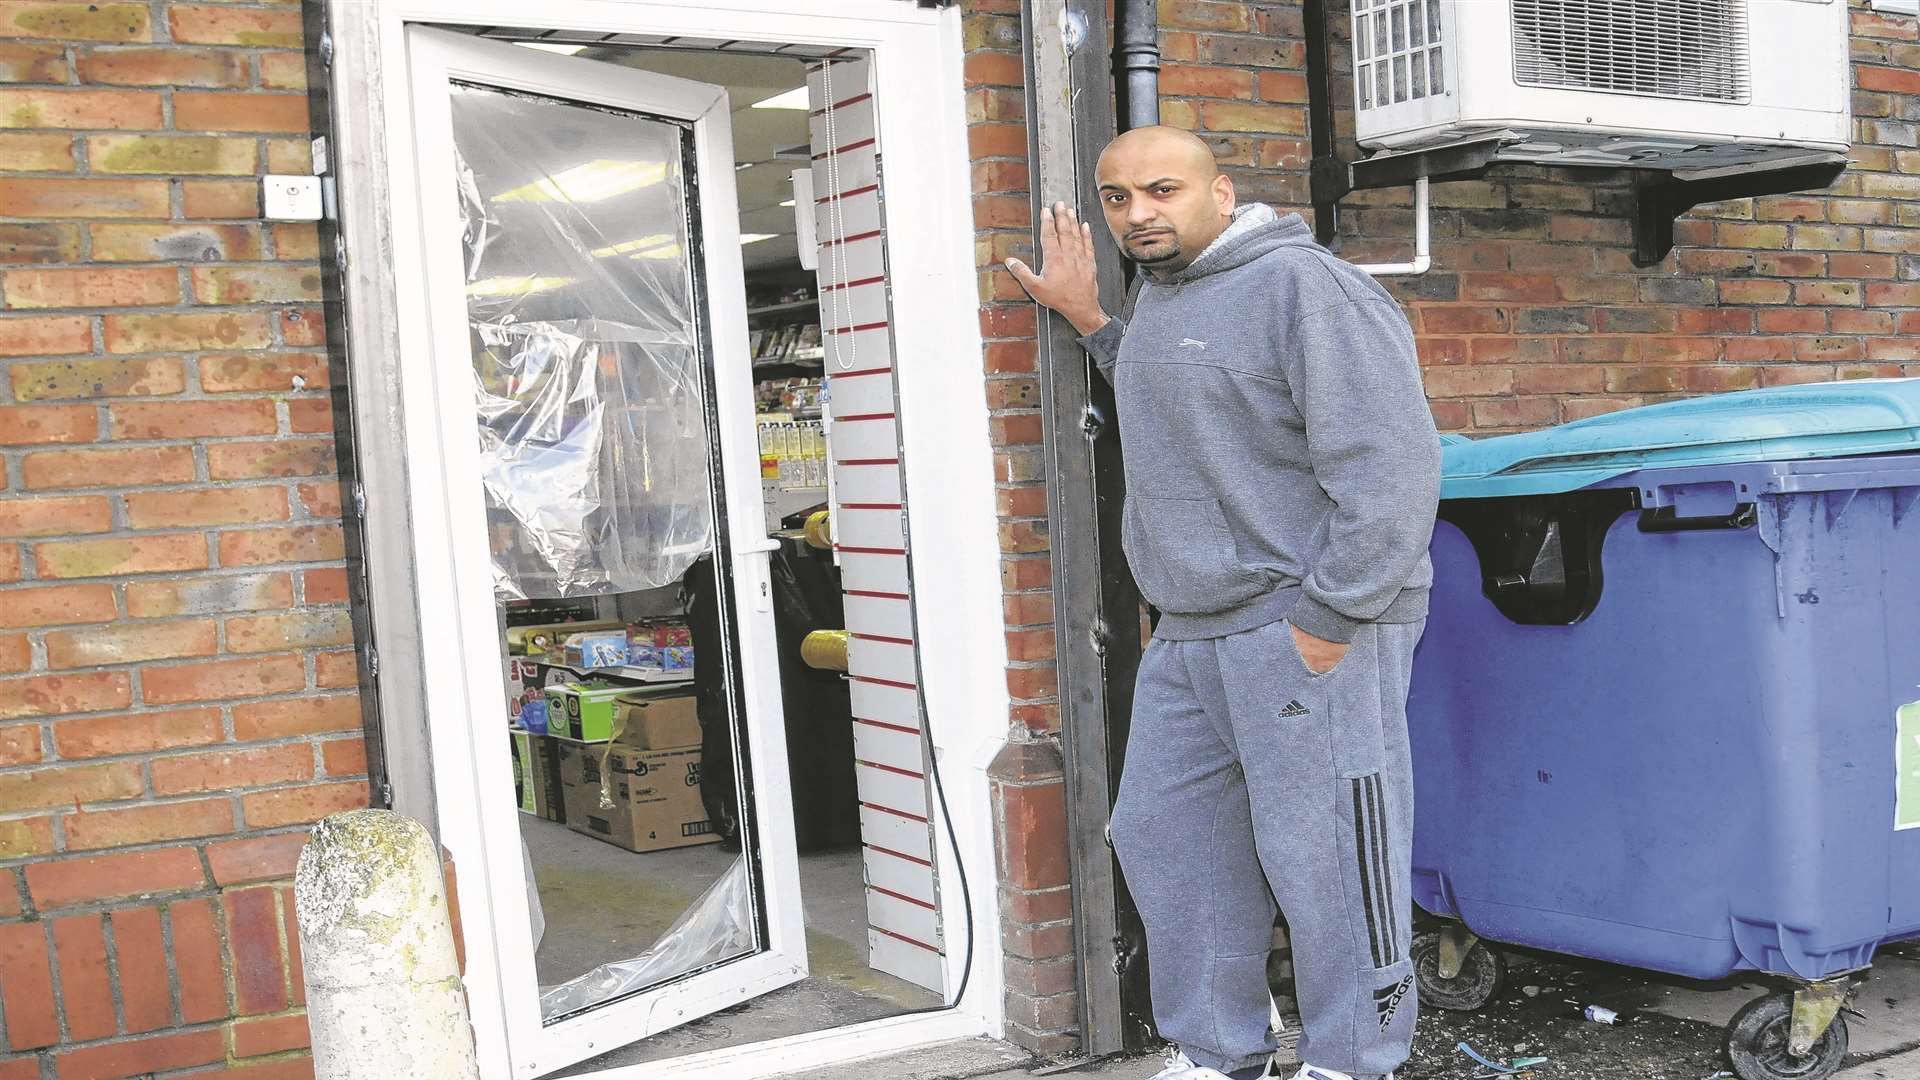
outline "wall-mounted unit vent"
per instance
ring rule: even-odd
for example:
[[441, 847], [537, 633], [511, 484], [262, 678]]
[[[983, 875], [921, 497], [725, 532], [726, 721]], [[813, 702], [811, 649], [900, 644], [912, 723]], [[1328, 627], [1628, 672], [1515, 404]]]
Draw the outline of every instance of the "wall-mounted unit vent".
[[1511, 0], [1514, 81], [1523, 86], [1575, 88], [1605, 92], [1724, 102], [1746, 102], [1750, 95], [1748, 0]]

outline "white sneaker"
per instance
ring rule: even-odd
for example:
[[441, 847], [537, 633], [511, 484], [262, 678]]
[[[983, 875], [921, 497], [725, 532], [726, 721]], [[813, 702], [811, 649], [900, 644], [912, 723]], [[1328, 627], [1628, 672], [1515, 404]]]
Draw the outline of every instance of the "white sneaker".
[[[1166, 1060], [1168, 1065], [1160, 1072], [1155, 1074], [1150, 1080], [1231, 1080], [1226, 1074], [1216, 1069], [1195, 1065], [1182, 1050], [1175, 1049], [1169, 1051]], [[1270, 1064], [1264, 1076], [1272, 1076]]]
[[[1329, 1069], [1304, 1064], [1291, 1080], [1354, 1080], [1349, 1074]], [[1394, 1080], [1394, 1074], [1389, 1072], [1381, 1080]]]

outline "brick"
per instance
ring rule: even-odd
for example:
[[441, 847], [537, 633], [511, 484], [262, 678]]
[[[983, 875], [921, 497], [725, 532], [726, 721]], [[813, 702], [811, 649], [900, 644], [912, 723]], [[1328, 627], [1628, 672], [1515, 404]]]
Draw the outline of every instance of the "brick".
[[[14, 870], [0, 870], [0, 918], [12, 919], [21, 915], [23, 911], [18, 884], [18, 876]], [[37, 1080], [37, 1074], [27, 1079]]]
[[245, 53], [210, 49], [123, 47], [97, 47], [78, 50], [77, 61], [81, 81], [96, 84], [174, 87], [243, 87], [249, 83]]
[[55, 179], [20, 177], [0, 179], [0, 216], [30, 219], [87, 218], [166, 218], [170, 213], [167, 181], [158, 179], [123, 180], [63, 178]]
[[320, 273], [317, 268], [281, 267], [239, 268], [209, 267], [192, 270], [194, 295], [200, 303], [226, 305], [252, 303], [278, 303], [294, 301], [318, 301], [321, 297]]
[[[91, 442], [98, 435], [97, 411], [91, 406], [0, 406], [0, 445], [23, 445]], [[4, 504], [0, 504], [0, 514], [4, 514]]]
[[113, 1080], [213, 1063], [226, 1057], [222, 1031], [210, 1029], [175, 1033], [64, 1051], [56, 1055], [58, 1080]]
[[0, 627], [23, 628], [109, 621], [115, 617], [116, 610], [112, 586], [103, 584], [53, 586], [15, 590], [5, 593], [7, 603], [0, 607]]
[[[0, 317], [0, 357], [28, 356], [33, 357], [87, 352], [92, 349], [91, 321], [83, 316]], [[21, 380], [17, 371], [12, 378], [16, 384]]]
[[1759, 331], [1765, 333], [1824, 333], [1829, 327], [1828, 313], [1824, 310], [1793, 307], [1761, 311], [1757, 313], [1756, 326]]
[[248, 827], [256, 829], [298, 824], [308, 824], [334, 813], [367, 806], [369, 793], [364, 779], [300, 787], [276, 789], [242, 796], [243, 813]]
[[138, 136], [93, 136], [88, 139], [88, 160], [95, 173], [126, 175], [254, 175], [260, 166], [256, 140], [244, 138], [222, 138], [187, 135], [142, 135]]
[[0, 43], [0, 83], [66, 83], [68, 72], [64, 48], [59, 45], [16, 43]]
[[[13, 674], [27, 671], [32, 665], [32, 650], [26, 634], [0, 634], [0, 674]], [[7, 760], [12, 748], [6, 735], [0, 733], [0, 764], [15, 764], [20, 762]]]
[[299, 501], [309, 515], [318, 518], [340, 518], [341, 508], [339, 483], [332, 481], [296, 484]]
[[41, 738], [41, 727], [37, 724], [18, 724], [0, 729], [0, 765], [9, 766], [38, 763], [42, 759]]
[[1216, 101], [1208, 101], [1201, 104], [1200, 119], [1205, 131], [1217, 131], [1254, 132], [1305, 135], [1307, 131], [1306, 111], [1297, 106]]
[[322, 475], [334, 472], [336, 467], [336, 449], [332, 439], [293, 439], [281, 438], [260, 442], [226, 443], [209, 446], [207, 452], [209, 476], [215, 480], [249, 479]]
[[259, 53], [260, 84], [270, 89], [297, 90], [306, 90], [308, 86], [306, 58], [303, 54], [272, 52]]
[[261, 258], [261, 244], [257, 227], [244, 225], [144, 224], [96, 224], [88, 227], [91, 238], [91, 252], [93, 261], [180, 262], [244, 261]]
[[[321, 256], [320, 242], [317, 227], [308, 223], [279, 223], [272, 227], [276, 256], [283, 259], [308, 260], [318, 260]], [[1016, 170], [1024, 182], [1025, 169], [1011, 162], [991, 162], [989, 168], [1004, 168]], [[1023, 181], [1016, 187], [1022, 191], [1026, 187]]]
[[314, 772], [313, 753], [306, 743], [295, 743], [276, 747], [172, 756], [154, 760], [150, 766], [155, 793], [162, 796], [253, 788], [312, 778]]
[[54, 1045], [61, 1040], [44, 926], [39, 922], [0, 924], [0, 1003], [6, 1011], [8, 1046], [17, 1051]]
[[1018, 54], [980, 51], [966, 55], [963, 64], [964, 84], [969, 87], [988, 85], [1008, 87], [1018, 87], [1024, 85], [1024, 75], [1022, 59]]
[[281, 609], [291, 606], [293, 597], [291, 579], [283, 573], [204, 576], [168, 581], [128, 583], [126, 587], [128, 615], [134, 618], [160, 618], [189, 614], [207, 614], [219, 612]]
[[258, 48], [301, 49], [303, 40], [299, 12], [228, 8], [224, 6], [173, 4], [168, 11], [172, 40], [183, 43], [250, 46]]
[[1639, 367], [1635, 368], [1607, 368], [1608, 390], [1613, 393], [1669, 393], [1682, 391], [1681, 373], [1679, 369], [1667, 367]]
[[212, 393], [251, 391], [282, 391], [302, 389], [323, 389], [330, 386], [327, 357], [322, 353], [253, 353], [249, 354], [217, 354], [201, 356], [199, 366], [202, 389]]
[[90, 856], [28, 865], [25, 869], [28, 890], [35, 904], [44, 911], [83, 903], [168, 893], [204, 887], [205, 883], [197, 853], [189, 848], [173, 847], [140, 852]]
[[1754, 336], [1729, 340], [1727, 344], [1727, 360], [1737, 362], [1751, 362], [1781, 360], [1791, 360], [1793, 356], [1792, 338], [1783, 337]]
[[323, 763], [326, 774], [331, 777], [364, 776], [369, 771], [365, 740], [361, 738], [335, 739], [322, 743]]
[[224, 738], [218, 709], [205, 708], [62, 720], [53, 725], [54, 745], [62, 758], [81, 759], [114, 755], [148, 753], [152, 751], [213, 744]]
[[69, 850], [93, 850], [227, 834], [233, 831], [233, 808], [229, 799], [219, 798], [184, 802], [158, 804], [64, 815], [63, 822]]
[[1720, 282], [1719, 291], [1722, 302], [1737, 304], [1784, 304], [1790, 298], [1791, 286], [1787, 282], [1758, 280], [1730, 280]]
[[1832, 328], [1835, 333], [1854, 335], [1872, 335], [1889, 334], [1894, 331], [1895, 321], [1892, 313], [1867, 310], [1841, 309], [1831, 313]]
[[173, 95], [174, 125], [181, 131], [252, 132], [256, 133], [303, 132], [308, 130], [308, 105], [306, 94], [283, 94], [254, 91], [238, 92], [176, 91]]
[[1759, 387], [1759, 368], [1744, 366], [1709, 365], [1690, 368], [1684, 372], [1684, 383], [1688, 393], [1703, 394], [1728, 392]]
[[1920, 283], [1871, 283], [1866, 286], [1866, 302], [1869, 306], [1877, 308], [1892, 307], [1920, 307]]
[[133, 762], [50, 767], [20, 772], [0, 773], [0, 812], [13, 812], [92, 802], [108, 802], [137, 797], [143, 793], [144, 785], [138, 764]]
[[32, 134], [24, 133], [0, 133], [0, 172], [68, 172], [73, 170], [75, 160], [72, 135], [64, 133]]
[[87, 267], [67, 269], [14, 270], [4, 276], [5, 307], [12, 310], [87, 307], [118, 307], [168, 305], [179, 302], [180, 294], [177, 271], [170, 267], [114, 268]]
[[23, 558], [20, 546], [16, 544], [0, 544], [0, 584], [19, 582], [23, 576]]
[[214, 488], [198, 490], [130, 493], [125, 498], [129, 524], [135, 529], [235, 524], [286, 520], [291, 515], [286, 489], [279, 487], [246, 487], [242, 488]]
[[1055, 782], [1039, 784], [1000, 787], [997, 792], [1002, 830], [999, 857], [1003, 884], [1020, 889], [1036, 889], [1063, 886], [1068, 883], [1064, 783]]
[[1027, 701], [1055, 698], [1058, 691], [1057, 673], [1051, 665], [1044, 667], [1008, 668], [1007, 681], [1010, 695], [1018, 700]]
[[351, 649], [338, 652], [319, 653], [315, 657], [315, 686], [322, 689], [337, 689], [358, 687], [359, 680], [356, 654]]
[[0, 126], [13, 128], [154, 130], [163, 126], [162, 100], [159, 93], [148, 91], [50, 89], [0, 89]]
[[249, 181], [205, 181], [182, 181], [182, 204], [184, 216], [190, 219], [203, 218], [256, 218], [260, 216], [261, 208], [257, 184]]
[[1027, 137], [1025, 124], [987, 124], [977, 123], [970, 126], [968, 132], [970, 155], [975, 160], [992, 157], [1025, 157], [1027, 150]]
[[142, 676], [143, 701], [150, 704], [169, 704], [261, 696], [298, 690], [305, 688], [304, 665], [297, 656], [280, 656], [257, 659], [242, 659], [146, 668]]
[[29, 717], [104, 711], [126, 707], [131, 701], [131, 682], [125, 672], [88, 672], [74, 674], [36, 676], [16, 679], [0, 680], [0, 721]]
[[210, 619], [150, 624], [116, 624], [101, 628], [47, 633], [45, 640], [48, 666], [56, 670], [170, 659], [213, 656], [218, 652], [216, 628]]
[[303, 1048], [309, 1045], [310, 1038], [307, 1019], [304, 1013], [290, 1015], [237, 1021], [231, 1025], [235, 1057], [251, 1057]]
[[1539, 366], [1515, 369], [1513, 391], [1518, 394], [1596, 393], [1605, 391], [1606, 379], [1604, 369], [1592, 366]]
[[1556, 400], [1549, 398], [1511, 398], [1498, 400], [1473, 402], [1472, 415], [1476, 427], [1484, 429], [1504, 429], [1529, 428], [1550, 425], [1558, 421], [1559, 415]]
[[114, 953], [127, 1033], [139, 1034], [171, 1026], [172, 1010], [166, 949], [159, 909], [150, 907], [116, 909], [110, 916]]
[[1163, 69], [1161, 76], [1161, 89], [1163, 94], [1174, 96], [1243, 99], [1253, 96], [1255, 78], [1252, 72], [1226, 68], [1172, 65]]
[[54, 852], [53, 821], [48, 815], [30, 818], [14, 818], [0, 821], [0, 858], [9, 859], [33, 858], [50, 854]]
[[271, 888], [252, 888], [227, 892], [223, 899], [229, 935], [229, 956], [232, 962], [236, 1014], [242, 1016], [281, 1011], [288, 1005], [285, 981], [285, 967], [280, 937], [281, 925], [274, 892]]
[[184, 364], [175, 357], [124, 361], [81, 360], [13, 364], [11, 380], [16, 399], [23, 401], [133, 396], [161, 396], [181, 393], [185, 386]]
[[[0, 223], [0, 266], [70, 262], [79, 260], [81, 235], [78, 225], [61, 223]], [[9, 140], [15, 138], [44, 138], [40, 136], [0, 136], [0, 161], [21, 161], [9, 153]]]
[[105, 317], [105, 340], [109, 352], [124, 353], [181, 350], [191, 351], [263, 348], [272, 342], [267, 318], [263, 315], [234, 312], [216, 313], [189, 313], [109, 315]]
[[316, 398], [292, 400], [288, 404], [289, 431], [298, 434], [318, 434], [329, 433], [333, 430], [332, 419], [333, 404], [330, 399]]
[[265, 398], [241, 401], [195, 402], [114, 405], [109, 410], [109, 427], [113, 438], [126, 440], [181, 439], [267, 434], [274, 432], [278, 424], [274, 402]]
[[1428, 395], [1441, 398], [1501, 395], [1512, 392], [1513, 370], [1509, 368], [1469, 367], [1465, 368], [1428, 368], [1423, 373]]
[[234, 737], [241, 741], [248, 741], [333, 732], [359, 730], [362, 725], [361, 705], [357, 693], [322, 696], [310, 696], [286, 700], [233, 706]]
[[90, 4], [84, 3], [46, 2], [41, 0], [4, 0], [0, 5], [0, 37], [10, 37], [105, 42], [150, 40], [150, 31], [147, 5], [134, 3]]
[[1518, 302], [1555, 303], [1561, 298], [1553, 275], [1532, 275], [1477, 273], [1460, 274], [1461, 299]]
[[207, 547], [204, 533], [179, 533], [138, 537], [46, 542], [35, 545], [35, 555], [39, 576], [46, 579], [89, 578], [200, 569], [207, 567]]
[[221, 1071], [220, 1076], [226, 1080], [315, 1080], [315, 1070], [314, 1059], [309, 1056], [293, 1056], [279, 1059], [271, 1059], [255, 1063], [237, 1064]]
[[289, 562], [331, 562], [344, 558], [344, 535], [337, 525], [237, 531], [221, 532], [219, 539], [219, 558], [221, 566], [231, 566]]
[[288, 879], [293, 876], [299, 856], [308, 838], [307, 831], [259, 837], [249, 837], [211, 844], [205, 850], [216, 884], [224, 886], [253, 882]]
[[229, 618], [226, 623], [227, 649], [235, 653], [270, 652], [348, 645], [353, 644], [353, 633], [349, 613], [337, 610], [276, 615]]
[[230, 1015], [223, 957], [224, 952], [218, 918], [212, 900], [197, 899], [172, 903], [167, 909], [172, 931], [172, 956], [178, 976], [180, 1012], [187, 1024], [226, 1019]]
[[[297, 899], [292, 886], [280, 886], [279, 891], [287, 955], [288, 979], [294, 1005], [304, 1007], [306, 1003], [304, 980], [304, 967], [300, 944], [297, 914]], [[449, 858], [444, 863], [450, 919], [455, 941], [456, 964], [463, 972], [465, 961], [458, 901], [457, 884], [452, 863]]]

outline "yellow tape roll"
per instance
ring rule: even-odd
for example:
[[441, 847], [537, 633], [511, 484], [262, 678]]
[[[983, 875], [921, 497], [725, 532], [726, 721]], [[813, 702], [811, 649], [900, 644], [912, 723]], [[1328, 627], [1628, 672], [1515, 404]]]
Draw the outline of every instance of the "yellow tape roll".
[[803, 533], [806, 542], [812, 547], [823, 550], [830, 549], [833, 544], [831, 516], [829, 511], [822, 510], [810, 515], [804, 524]]
[[820, 630], [809, 633], [803, 640], [800, 651], [804, 663], [816, 669], [844, 672], [848, 670], [848, 645], [849, 633], [845, 630]]

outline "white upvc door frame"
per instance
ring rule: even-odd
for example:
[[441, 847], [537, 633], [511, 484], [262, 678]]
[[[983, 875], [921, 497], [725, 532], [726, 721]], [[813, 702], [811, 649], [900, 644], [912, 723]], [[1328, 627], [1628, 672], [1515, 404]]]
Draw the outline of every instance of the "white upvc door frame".
[[[415, 527], [421, 562], [443, 551], [452, 604], [422, 613], [423, 633], [451, 653], [449, 666], [429, 669], [428, 724], [434, 735], [436, 797], [442, 806], [466, 806], [467, 814], [441, 816], [443, 839], [464, 866], [463, 851], [477, 851], [485, 871], [461, 899], [468, 944], [489, 942], [501, 1024], [515, 1077], [539, 1076], [806, 978], [807, 958], [773, 621], [764, 515], [757, 506], [760, 486], [728, 94], [720, 87], [584, 61], [416, 24], [406, 32], [413, 104], [409, 114], [418, 244], [395, 244], [395, 272], [419, 291], [424, 316], [402, 327], [412, 382], [426, 408], [408, 411], [438, 438], [412, 471], [416, 506], [444, 509], [444, 531]], [[701, 231], [694, 271], [705, 277], [705, 312], [715, 387], [719, 453], [711, 468], [727, 504], [720, 566], [731, 570], [731, 637], [739, 647], [728, 675], [740, 681], [745, 714], [737, 718], [752, 772], [743, 785], [755, 892], [767, 917], [758, 951], [551, 1023], [543, 1023], [517, 805], [495, 796], [513, 784], [493, 717], [502, 692], [472, 381], [452, 94], [458, 81], [674, 120], [691, 128]]]
[[[891, 0], [550, 0], [534, 8], [517, 0], [347, 0], [362, 13], [332, 23], [343, 30], [322, 48], [359, 54], [335, 68], [366, 73], [370, 87], [333, 87], [334, 115], [365, 116], [385, 129], [374, 145], [341, 131], [343, 212], [370, 206], [372, 218], [342, 223], [343, 237], [419, 235], [417, 180], [409, 142], [413, 91], [408, 55], [408, 27], [418, 24], [789, 42], [872, 50], [880, 109], [880, 141], [893, 175], [885, 190], [911, 554], [921, 626], [921, 677], [929, 734], [946, 797], [933, 825], [940, 859], [957, 858], [972, 888], [963, 899], [960, 873], [944, 862], [940, 879], [950, 985], [967, 987], [953, 1007], [595, 1074], [625, 1080], [775, 1075], [972, 1035], [1002, 1033], [1003, 1013], [996, 856], [986, 767], [1007, 738], [1008, 711], [991, 446], [981, 367], [959, 14]], [[553, 1064], [514, 1062], [508, 1043], [506, 973], [490, 930], [524, 913], [524, 903], [485, 885], [505, 868], [488, 859], [473, 817], [438, 778], [419, 791], [417, 762], [393, 769], [396, 802], [437, 820], [441, 839], [456, 858], [467, 946], [467, 983], [484, 1077], [518, 1080]], [[368, 503], [370, 587], [394, 580], [407, 590], [420, 617], [452, 606], [457, 592], [449, 559], [404, 566], [379, 558], [382, 529], [445, 535], [452, 525], [445, 506]], [[395, 415], [409, 447], [438, 445], [448, 436], [437, 418], [394, 407], [395, 388], [408, 400], [436, 393], [417, 364], [396, 372], [366, 367], [389, 327], [365, 327], [348, 309], [346, 322], [370, 338], [352, 382], [383, 415]], [[420, 275], [408, 273], [396, 243], [390, 272], [346, 262], [349, 306], [355, 289], [387, 290], [369, 309], [394, 311], [400, 324], [426, 309]], [[422, 633], [416, 645], [425, 671], [461, 661], [459, 644]], [[503, 751], [493, 775], [455, 780], [468, 793], [507, 784]], [[405, 453], [410, 488], [444, 466]], [[409, 747], [454, 736], [401, 728], [392, 744]], [[411, 704], [380, 687], [382, 715], [389, 724]], [[372, 179], [350, 170], [370, 160], [386, 166]]]

